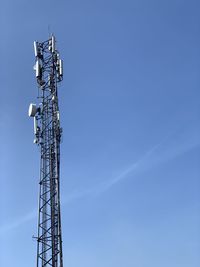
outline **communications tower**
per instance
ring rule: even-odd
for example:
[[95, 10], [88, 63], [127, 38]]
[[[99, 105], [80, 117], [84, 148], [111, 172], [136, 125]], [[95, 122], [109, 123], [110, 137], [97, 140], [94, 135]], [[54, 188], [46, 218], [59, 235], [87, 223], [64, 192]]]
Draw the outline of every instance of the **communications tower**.
[[62, 243], [61, 224], [60, 197], [60, 144], [62, 129], [60, 126], [60, 116], [58, 102], [58, 84], [63, 80], [63, 62], [60, 58], [59, 53], [56, 47], [56, 42], [55, 37], [53, 34], [49, 39], [43, 42], [34, 42], [35, 63], [34, 67], [38, 88], [38, 104], [30, 104], [29, 109], [29, 116], [34, 118], [34, 134], [35, 136], [34, 143], [38, 145], [41, 153], [40, 160], [39, 202], [38, 220], [37, 247], [37, 267], [63, 267]]

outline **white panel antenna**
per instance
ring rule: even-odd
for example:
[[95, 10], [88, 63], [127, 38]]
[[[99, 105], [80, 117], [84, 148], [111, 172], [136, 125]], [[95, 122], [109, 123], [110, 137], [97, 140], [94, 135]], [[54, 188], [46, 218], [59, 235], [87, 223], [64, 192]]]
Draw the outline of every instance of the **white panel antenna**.
[[35, 66], [36, 74], [36, 78], [39, 78], [41, 75], [41, 69], [39, 61], [37, 59]]
[[37, 120], [35, 116], [34, 119], [34, 134], [37, 135]]
[[32, 104], [32, 102], [29, 107], [28, 113], [29, 117], [35, 117], [36, 113], [37, 113], [37, 109], [36, 104]]
[[36, 41], [34, 41], [34, 52], [36, 58], [38, 55], [38, 42]]
[[55, 37], [52, 35], [51, 43], [52, 47], [52, 51], [54, 54], [55, 50]]
[[62, 78], [63, 74], [63, 60], [59, 59], [59, 74]]

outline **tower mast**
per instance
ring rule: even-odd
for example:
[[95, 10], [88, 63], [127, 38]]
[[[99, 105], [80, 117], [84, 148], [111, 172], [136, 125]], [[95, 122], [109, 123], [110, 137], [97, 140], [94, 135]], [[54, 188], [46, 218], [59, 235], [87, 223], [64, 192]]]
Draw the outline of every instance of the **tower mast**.
[[38, 88], [38, 95], [39, 105], [34, 104], [30, 104], [29, 111], [29, 116], [34, 118], [34, 133], [35, 137], [34, 141], [40, 148], [41, 155], [40, 158], [40, 170], [39, 193], [38, 227], [37, 240], [37, 267], [46, 267], [50, 266], [55, 267], [63, 267], [62, 244], [61, 221], [60, 198], [60, 141], [62, 132], [62, 128], [60, 126], [60, 116], [58, 102], [58, 83], [62, 81], [63, 77], [63, 62], [60, 58], [58, 50], [56, 48], [56, 42], [55, 37], [53, 34], [47, 41], [41, 42], [34, 42], [35, 62], [35, 66], [34, 66]]

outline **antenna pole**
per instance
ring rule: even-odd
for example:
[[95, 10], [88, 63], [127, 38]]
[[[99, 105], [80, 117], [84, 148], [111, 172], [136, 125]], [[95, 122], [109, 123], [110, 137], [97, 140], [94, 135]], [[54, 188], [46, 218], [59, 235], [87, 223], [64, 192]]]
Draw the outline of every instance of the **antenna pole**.
[[35, 62], [35, 67], [37, 83], [39, 88], [39, 105], [37, 109], [35, 104], [31, 104], [29, 108], [29, 116], [34, 117], [34, 130], [35, 138], [34, 142], [40, 147], [41, 154], [40, 159], [39, 203], [38, 218], [37, 249], [37, 267], [46, 267], [50, 266], [55, 267], [63, 267], [62, 242], [61, 220], [60, 199], [60, 141], [62, 132], [62, 128], [60, 126], [60, 116], [58, 102], [58, 83], [62, 81], [63, 77], [63, 63], [59, 56], [59, 52], [56, 48], [56, 42], [55, 37], [53, 34], [47, 41], [41, 42], [34, 42]]

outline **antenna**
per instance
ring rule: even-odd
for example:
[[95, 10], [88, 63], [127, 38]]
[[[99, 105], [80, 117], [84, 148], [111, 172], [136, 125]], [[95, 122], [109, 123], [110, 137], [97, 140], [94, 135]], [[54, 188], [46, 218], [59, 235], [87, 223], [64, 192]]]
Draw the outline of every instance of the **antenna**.
[[34, 41], [35, 66], [34, 67], [36, 79], [39, 90], [39, 104], [30, 104], [28, 112], [29, 117], [33, 117], [34, 127], [34, 143], [40, 147], [40, 176], [39, 187], [40, 185], [39, 196], [38, 224], [37, 243], [37, 267], [63, 267], [62, 243], [61, 220], [60, 197], [60, 142], [62, 130], [60, 126], [60, 115], [58, 101], [58, 83], [62, 81], [63, 77], [63, 63], [56, 48], [56, 40], [53, 34], [49, 39], [43, 42]]

